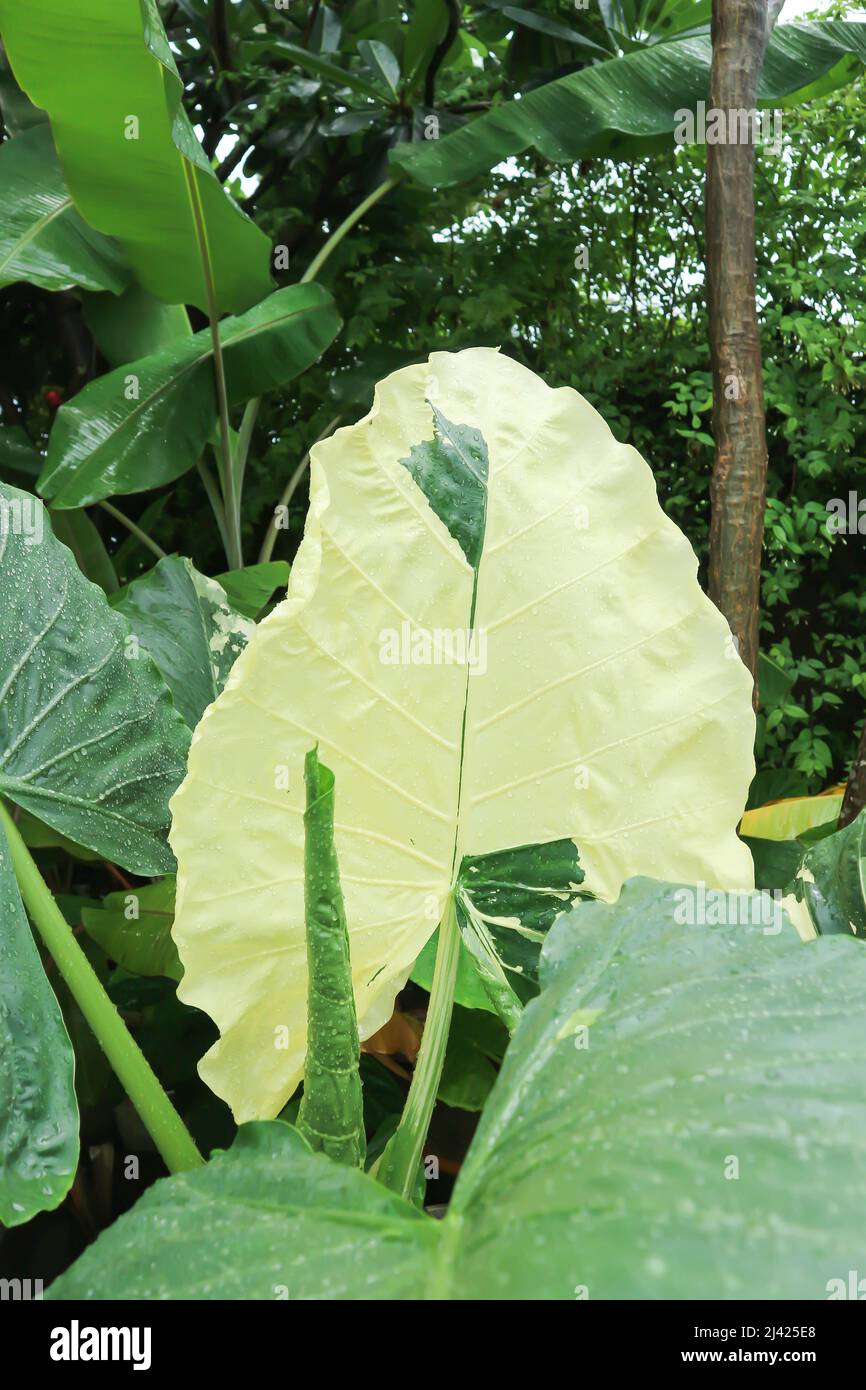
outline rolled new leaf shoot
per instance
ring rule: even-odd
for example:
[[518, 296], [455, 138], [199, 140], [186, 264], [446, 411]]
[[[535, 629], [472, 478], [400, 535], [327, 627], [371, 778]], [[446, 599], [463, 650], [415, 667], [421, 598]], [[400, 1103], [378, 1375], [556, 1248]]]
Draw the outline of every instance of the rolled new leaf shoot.
[[305, 755], [305, 776], [307, 797], [305, 817], [305, 910], [308, 975], [308, 1032], [304, 1092], [296, 1125], [315, 1151], [321, 1151], [337, 1162], [363, 1168], [366, 1147], [363, 1120], [362, 1090], [359, 1070], [360, 1048], [352, 979], [348, 932], [333, 835], [334, 813], [334, 774], [319, 762], [316, 747]]

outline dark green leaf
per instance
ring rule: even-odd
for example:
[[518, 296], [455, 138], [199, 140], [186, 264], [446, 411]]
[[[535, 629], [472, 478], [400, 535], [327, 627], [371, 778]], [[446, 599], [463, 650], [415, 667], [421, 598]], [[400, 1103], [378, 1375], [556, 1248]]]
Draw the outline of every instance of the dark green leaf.
[[78, 1160], [78, 1115], [73, 1082], [74, 1058], [58, 1003], [45, 975], [22, 904], [5, 835], [0, 826], [0, 1099], [0, 1222], [7, 1227], [22, 1224], [39, 1212], [56, 1208], [72, 1184]]
[[241, 570], [229, 571], [216, 576], [216, 580], [224, 589], [230, 605], [238, 612], [251, 619], [255, 619], [274, 594], [275, 590], [285, 588], [289, 577], [289, 566], [286, 561], [278, 560], [251, 565]]
[[[218, 420], [209, 330], [194, 336], [180, 339], [148, 357], [128, 363], [91, 383], [57, 413], [39, 488], [59, 508], [86, 505], [117, 493], [137, 492], [169, 482], [195, 465]], [[240, 403], [289, 381], [312, 364], [335, 337], [341, 324], [328, 291], [316, 284], [290, 286], [277, 291], [242, 317], [225, 319], [220, 326], [230, 403]]]
[[52, 291], [78, 286], [91, 290], [121, 292], [131, 276], [119, 246], [87, 224], [74, 205], [57, 160], [49, 126], [45, 122], [0, 145], [0, 195], [4, 214], [0, 230], [0, 287], [23, 280]]
[[819, 936], [837, 934], [866, 938], [866, 810], [849, 825], [822, 838], [807, 850], [788, 890], [805, 905], [812, 923]]
[[543, 14], [517, 7], [503, 6], [502, 13], [520, 25], [579, 46], [593, 50], [607, 58], [610, 58], [610, 51], [602, 45], [555, 20], [551, 19]]
[[132, 582], [112, 605], [124, 616], [142, 648], [153, 660], [171, 691], [176, 707], [190, 728], [195, 728], [205, 709], [221, 691], [232, 667], [254, 628], [251, 622], [231, 608], [221, 584], [199, 573], [187, 558], [172, 556], [161, 559], [151, 571]]
[[862, 1002], [866, 985], [866, 956], [860, 943], [835, 936], [804, 945], [782, 918], [765, 928], [738, 924], [766, 907], [761, 895], [741, 893], [726, 897], [727, 922], [714, 928], [685, 922], [697, 891], [635, 878], [615, 904], [585, 903], [559, 920], [544, 946], [541, 995], [525, 1011], [461, 1171], [444, 1221], [431, 1221], [368, 1177], [309, 1153], [297, 1133], [277, 1122], [246, 1124], [231, 1152], [198, 1171], [162, 1181], [100, 1238], [51, 1289], [51, 1298], [222, 1298], [508, 1300], [772, 1298], [821, 1299], [858, 1264], [863, 1241], [861, 1190], [866, 1176], [866, 1120], [859, 1061], [866, 1039]]
[[26, 479], [37, 479], [43, 465], [43, 458], [23, 428], [19, 426], [4, 425], [0, 427], [0, 472], [5, 477], [9, 474], [17, 475], [16, 482]]
[[305, 70], [336, 84], [338, 88], [349, 88], [357, 93], [372, 98], [381, 104], [384, 94], [380, 87], [364, 78], [355, 71], [348, 71], [318, 53], [298, 46], [287, 40], [275, 38], [246, 42], [243, 46], [244, 55], [253, 58], [265, 53], [272, 53], [296, 63]]
[[400, 79], [400, 68], [398, 60], [387, 45], [376, 40], [361, 40], [358, 44], [358, 51], [374, 78], [382, 81], [389, 88], [393, 95], [397, 95]]
[[484, 988], [504, 1022], [512, 1028], [519, 1019], [525, 999], [537, 989], [539, 955], [546, 935], [556, 918], [584, 895], [579, 890], [584, 878], [576, 846], [571, 839], [526, 846], [477, 857], [466, 857], [462, 862], [455, 891], [457, 918], [465, 945], [474, 962]]
[[434, 440], [418, 443], [401, 462], [421, 489], [433, 510], [460, 546], [473, 569], [477, 569], [483, 547], [487, 505], [488, 456], [486, 444], [480, 431], [472, 427], [451, 423], [431, 402], [434, 419]]
[[57, 539], [71, 550], [83, 574], [92, 582], [98, 585], [107, 594], [112, 594], [118, 590], [118, 582], [113, 565], [97, 528], [84, 509], [71, 509], [50, 513], [52, 528]]
[[130, 630], [124, 618], [111, 610], [103, 593], [84, 578], [70, 552], [55, 539], [40, 501], [0, 483], [0, 603], [6, 634], [0, 653], [0, 792], [69, 838], [140, 874], [170, 872], [175, 865], [167, 844], [168, 800], [184, 774], [189, 733], [173, 706], [166, 687], [148, 656], [131, 659]]
[[154, 1184], [130, 1213], [116, 1221], [50, 1289], [48, 1298], [162, 1298], [294, 1300], [308, 1298], [405, 1300], [420, 1295], [429, 1255], [437, 1244], [437, 1224], [357, 1170], [313, 1153], [299, 1133], [281, 1120], [244, 1124], [229, 1152], [216, 1155], [206, 1167]]
[[[708, 98], [711, 43], [708, 35], [652, 45], [571, 73], [492, 109], [445, 138], [401, 145], [392, 150], [390, 159], [423, 184], [442, 187], [465, 181], [530, 148], [553, 162], [568, 162], [598, 154], [628, 158], [672, 145], [678, 112], [696, 109], [697, 102]], [[809, 99], [819, 86], [822, 93], [851, 78], [852, 70], [841, 61], [847, 59], [859, 72], [866, 57], [866, 26], [855, 22], [825, 21], [819, 23], [776, 26], [770, 39], [759, 88], [759, 106], [773, 106], [788, 98]]]

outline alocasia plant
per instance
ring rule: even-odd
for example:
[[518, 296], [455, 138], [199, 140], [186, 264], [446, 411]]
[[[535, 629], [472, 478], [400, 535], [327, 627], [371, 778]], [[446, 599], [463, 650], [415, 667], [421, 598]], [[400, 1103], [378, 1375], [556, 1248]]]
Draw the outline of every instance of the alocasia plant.
[[[862, 1245], [861, 1185], [866, 1172], [866, 1119], [851, 1038], [862, 1039], [866, 959], [858, 942], [833, 936], [804, 946], [783, 919], [770, 933], [757, 925], [683, 926], [678, 901], [695, 890], [639, 879], [627, 884], [617, 904], [585, 903], [559, 919], [542, 948], [542, 994], [526, 1008], [465, 1160], [444, 1221], [434, 1221], [369, 1177], [311, 1152], [297, 1131], [280, 1120], [244, 1125], [233, 1147], [200, 1170], [160, 1182], [52, 1287], [51, 1298], [99, 1298], [378, 1299], [824, 1298], [828, 1280], [856, 1267]], [[740, 908], [764, 910], [758, 895], [742, 894]]]
[[[721, 617], [697, 585], [695, 555], [656, 499], [651, 471], [633, 449], [617, 443], [599, 415], [572, 389], [551, 390], [534, 374], [493, 350], [473, 349], [402, 370], [380, 384], [371, 415], [313, 450], [309, 519], [285, 600], [259, 628], [194, 735], [186, 779], [173, 800], [171, 842], [179, 863], [175, 936], [184, 967], [181, 997], [212, 1015], [223, 1035], [200, 1064], [202, 1075], [242, 1120], [276, 1116], [301, 1080], [306, 1044], [306, 970], [303, 903], [303, 756], [317, 740], [340, 789], [335, 832], [350, 934], [356, 1006], [362, 1038], [382, 1026], [420, 951], [443, 918], [445, 938], [459, 926], [510, 1023], [516, 1018], [508, 944], [539, 943], [554, 914], [585, 890], [609, 898], [633, 874], [751, 888], [752, 859], [734, 833], [753, 770], [751, 686]], [[504, 863], [488, 858], [524, 847], [507, 858], [507, 877], [523, 894], [490, 899]]]

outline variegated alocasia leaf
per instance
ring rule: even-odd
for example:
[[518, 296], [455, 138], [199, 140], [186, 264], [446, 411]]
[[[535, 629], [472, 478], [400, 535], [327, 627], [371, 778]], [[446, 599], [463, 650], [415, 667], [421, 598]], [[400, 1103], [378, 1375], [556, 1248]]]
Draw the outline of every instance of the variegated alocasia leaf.
[[[304, 756], [314, 742], [335, 774], [339, 800], [335, 832], [349, 931], [358, 1022], [364, 1038], [381, 1026], [463, 870], [474, 860], [523, 846], [551, 861], [547, 888], [562, 888], [564, 908], [581, 888], [611, 898], [630, 874], [746, 889], [752, 884], [751, 858], [734, 833], [753, 770], [751, 686], [723, 619], [698, 586], [694, 552], [658, 504], [651, 471], [632, 448], [617, 443], [599, 415], [572, 389], [551, 390], [533, 373], [490, 349], [473, 349], [400, 370], [379, 385], [371, 415], [314, 448], [306, 533], [293, 566], [287, 598], [260, 626], [194, 734], [186, 779], [173, 801], [171, 842], [179, 863], [176, 937], [185, 973], [180, 995], [215, 1018], [222, 1036], [201, 1063], [201, 1074], [242, 1120], [276, 1115], [301, 1078], [306, 1042], [306, 962], [303, 897]], [[553, 881], [564, 838], [577, 844], [586, 883]], [[524, 924], [511, 907], [497, 926], [520, 934]]]
[[254, 623], [232, 609], [220, 583], [200, 573], [186, 557], [168, 556], [158, 561], [151, 571], [131, 583], [111, 605], [126, 618], [141, 647], [150, 655], [171, 691], [176, 707], [190, 727], [194, 727], [205, 709], [220, 692], [236, 658], [254, 629]]

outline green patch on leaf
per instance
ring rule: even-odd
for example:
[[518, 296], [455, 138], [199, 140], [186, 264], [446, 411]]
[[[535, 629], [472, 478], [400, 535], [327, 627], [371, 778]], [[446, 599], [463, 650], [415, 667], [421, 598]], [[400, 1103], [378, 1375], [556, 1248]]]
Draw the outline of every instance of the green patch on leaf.
[[421, 489], [433, 510], [460, 546], [469, 564], [477, 571], [484, 543], [489, 463], [487, 447], [481, 432], [477, 428], [452, 423], [431, 403], [434, 422], [434, 439], [414, 446], [408, 457], [400, 461]]

